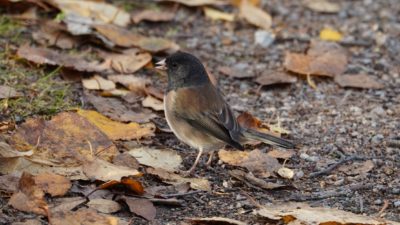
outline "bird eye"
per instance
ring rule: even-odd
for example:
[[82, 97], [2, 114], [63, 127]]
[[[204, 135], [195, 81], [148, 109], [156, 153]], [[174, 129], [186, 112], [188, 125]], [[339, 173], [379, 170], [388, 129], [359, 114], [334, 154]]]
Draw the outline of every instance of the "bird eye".
[[173, 63], [172, 66], [173, 68], [177, 68], [175, 67], [179, 66], [175, 63]]

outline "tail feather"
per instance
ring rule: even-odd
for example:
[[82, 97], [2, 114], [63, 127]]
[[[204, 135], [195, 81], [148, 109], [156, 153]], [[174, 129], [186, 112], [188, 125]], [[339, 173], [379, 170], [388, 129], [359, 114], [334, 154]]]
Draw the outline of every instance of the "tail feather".
[[293, 143], [289, 141], [282, 138], [277, 137], [270, 134], [260, 132], [253, 129], [246, 129], [243, 133], [246, 138], [260, 141], [270, 145], [275, 146], [281, 147], [287, 149], [292, 149], [296, 148], [296, 145]]

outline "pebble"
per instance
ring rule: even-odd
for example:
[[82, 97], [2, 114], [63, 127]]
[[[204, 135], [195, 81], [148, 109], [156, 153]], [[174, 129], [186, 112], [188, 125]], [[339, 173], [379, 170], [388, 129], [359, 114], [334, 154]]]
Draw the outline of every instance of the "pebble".
[[377, 144], [381, 143], [383, 141], [384, 137], [382, 134], [378, 134], [376, 135], [371, 139], [372, 143]]
[[378, 106], [371, 110], [371, 114], [379, 116], [385, 116], [386, 114], [385, 110], [380, 106]]
[[381, 205], [383, 203], [381, 199], [378, 199], [374, 201], [374, 204], [377, 205]]
[[320, 159], [316, 156], [311, 156], [305, 153], [301, 153], [300, 155], [300, 159], [301, 158], [307, 161], [314, 162], [316, 162]]
[[394, 202], [394, 206], [396, 207], [400, 207], [400, 200], [398, 200]]
[[393, 194], [400, 194], [400, 188], [393, 188], [392, 193]]
[[263, 30], [257, 30], [254, 34], [255, 44], [256, 44], [264, 48], [266, 48], [270, 46], [274, 41], [275, 40], [275, 36], [273, 33]]
[[301, 170], [300, 170], [296, 172], [296, 176], [297, 178], [301, 178], [304, 177], [304, 172]]

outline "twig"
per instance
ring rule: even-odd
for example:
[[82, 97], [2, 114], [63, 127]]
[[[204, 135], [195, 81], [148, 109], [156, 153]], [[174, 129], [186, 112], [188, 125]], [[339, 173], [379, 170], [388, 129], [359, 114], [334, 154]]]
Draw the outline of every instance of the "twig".
[[263, 206], [259, 203], [252, 197], [247, 193], [243, 191], [241, 191], [241, 194], [247, 197], [250, 202], [255, 206], [258, 208], [263, 208]]
[[383, 215], [385, 210], [387, 209], [389, 205], [389, 201], [388, 200], [384, 200], [384, 202], [383, 206], [379, 212], [378, 213], [378, 217], [382, 217], [385, 215]]
[[184, 193], [167, 194], [161, 195], [160, 196], [164, 198], [179, 197], [190, 195], [196, 194], [198, 193], [205, 192], [201, 190], [195, 190], [197, 191], [192, 191]]
[[323, 175], [328, 174], [331, 172], [340, 165], [345, 163], [349, 161], [356, 160], [364, 160], [367, 158], [358, 156], [354, 155], [351, 155], [353, 156], [348, 156], [329, 166], [325, 169], [320, 171], [311, 173], [309, 176], [311, 178], [317, 177]]

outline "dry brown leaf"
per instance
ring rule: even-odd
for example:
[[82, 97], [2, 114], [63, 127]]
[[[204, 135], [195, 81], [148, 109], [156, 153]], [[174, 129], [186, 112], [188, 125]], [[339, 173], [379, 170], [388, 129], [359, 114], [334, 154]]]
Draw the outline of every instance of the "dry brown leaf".
[[117, 153], [117, 149], [110, 139], [100, 130], [86, 119], [74, 112], [62, 112], [53, 117], [49, 122], [39, 118], [28, 119], [25, 123], [21, 124], [12, 137], [10, 141], [12, 146], [20, 151], [24, 151], [36, 148], [35, 153], [29, 160], [50, 166], [59, 167], [68, 167], [79, 166], [84, 158], [94, 156], [109, 160]]
[[[130, 190], [139, 195], [143, 195], [144, 193], [144, 188], [140, 182], [135, 179], [131, 177], [122, 177], [120, 181], [114, 180], [106, 181], [108, 182], [104, 183], [97, 188], [97, 189], [101, 190], [108, 189], [112, 188], [117, 185], [122, 185], [126, 187]], [[136, 176], [142, 176], [140, 175], [142, 174], [138, 175]]]
[[377, 219], [340, 210], [331, 208], [313, 207], [313, 208], [305, 204], [300, 203], [296, 203], [288, 202], [290, 203], [276, 204], [261, 207], [263, 208], [254, 211], [256, 214], [274, 221], [280, 221], [286, 224], [293, 225], [297, 224], [316, 225], [330, 224], [335, 225], [349, 225], [356, 224], [371, 225], [392, 224], [396, 224], [396, 222], [388, 221], [381, 218]]
[[47, 46], [56, 46], [62, 49], [70, 49], [76, 47], [78, 41], [76, 37], [74, 37], [68, 33], [67, 34], [67, 29], [63, 24], [55, 22], [56, 21], [44, 21], [41, 25], [39, 30], [36, 31], [32, 33], [32, 38], [37, 42], [42, 45]]
[[3, 99], [13, 98], [22, 97], [23, 95], [15, 90], [14, 88], [4, 85], [0, 85], [0, 100]]
[[284, 72], [274, 71], [265, 71], [258, 77], [257, 77], [255, 81], [259, 84], [263, 86], [271, 85], [276, 84], [280, 84], [295, 83], [297, 80], [298, 79], [294, 76], [288, 75], [288, 74]]
[[28, 219], [23, 222], [14, 222], [10, 225], [42, 225], [42, 222], [38, 219]]
[[117, 181], [121, 180], [122, 177], [135, 176], [141, 176], [140, 172], [134, 169], [126, 167], [118, 166], [105, 161], [98, 158], [95, 158], [84, 163], [82, 169], [86, 176], [90, 179], [105, 181], [117, 180]]
[[95, 198], [97, 199], [91, 199], [87, 204], [88, 207], [97, 211], [101, 213], [105, 213], [107, 214], [114, 213], [120, 210], [121, 208], [121, 206], [116, 202], [111, 200], [105, 199]]
[[229, 171], [229, 174], [239, 180], [244, 182], [244, 183], [249, 185], [250, 187], [254, 186], [259, 187], [266, 190], [270, 190], [280, 188], [287, 186], [285, 185], [279, 184], [265, 181], [265, 180], [256, 177], [251, 173], [246, 172], [239, 170], [231, 170], [233, 171]]
[[268, 13], [261, 9], [253, 5], [246, 0], [243, 0], [240, 5], [240, 15], [251, 24], [264, 29], [266, 30], [270, 30], [272, 23], [272, 18]]
[[196, 6], [213, 5], [224, 5], [228, 4], [228, 1], [222, 0], [161, 0], [164, 1], [171, 2], [175, 2], [188, 6]]
[[116, 217], [111, 216], [97, 213], [95, 210], [82, 208], [76, 211], [59, 211], [52, 213], [49, 219], [50, 224], [55, 225], [64, 225], [68, 224], [73, 225], [118, 225], [120, 220]]
[[227, 218], [219, 217], [200, 218], [196, 218], [196, 217], [194, 218], [187, 218], [185, 219], [191, 223], [189, 224], [198, 225], [210, 225], [214, 224], [233, 225], [244, 225], [248, 224], [237, 220]]
[[156, 111], [164, 111], [164, 106], [163, 101], [160, 100], [153, 97], [149, 95], [142, 101], [142, 104], [144, 107], [151, 108]]
[[139, 169], [140, 165], [140, 164], [137, 159], [130, 154], [126, 152], [116, 155], [113, 159], [113, 162], [112, 162], [114, 165], [128, 167], [134, 169]]
[[155, 149], [147, 147], [142, 147], [138, 148], [132, 149], [127, 152], [138, 160], [140, 164], [153, 167], [154, 168], [159, 168], [163, 169], [167, 171], [176, 171], [182, 163], [182, 159], [180, 155], [174, 150], [170, 149]]
[[345, 50], [341, 46], [336, 43], [332, 42], [326, 42], [312, 41], [310, 48], [307, 53], [307, 55], [303, 54], [293, 53], [286, 53], [284, 64], [285, 68], [290, 71], [300, 74], [307, 75], [314, 75], [327, 76], [332, 77], [340, 75], [346, 70], [348, 61], [347, 60], [347, 56]]
[[287, 159], [291, 158], [295, 153], [295, 151], [293, 150], [280, 150], [274, 149], [270, 151], [266, 154], [269, 156], [274, 158]]
[[306, 7], [316, 12], [329, 13], [336, 13], [340, 11], [341, 9], [340, 5], [332, 1], [324, 0], [305, 0], [304, 3]]
[[64, 212], [72, 210], [72, 209], [86, 201], [87, 200], [83, 197], [66, 197], [62, 198], [53, 198], [51, 203], [50, 208], [51, 213], [60, 212]]
[[194, 189], [208, 191], [212, 190], [209, 182], [207, 179], [199, 178], [186, 178], [174, 173], [169, 172], [159, 168], [147, 168], [146, 171], [147, 173], [158, 176], [164, 182], [169, 184], [178, 185], [184, 183], [190, 183], [190, 187]]
[[[18, 184], [21, 176], [14, 173], [15, 174], [8, 174], [0, 176], [0, 191], [8, 193], [14, 193], [18, 191]], [[0, 159], [3, 160], [5, 159]], [[1, 174], [1, 170], [0, 172]]]
[[109, 75], [108, 78], [110, 80], [123, 85], [130, 90], [134, 92], [142, 94], [146, 92], [146, 86], [151, 83], [151, 80], [133, 75]]
[[338, 170], [343, 172], [347, 175], [354, 176], [354, 175], [365, 174], [372, 170], [374, 167], [375, 166], [371, 159], [361, 163], [355, 162], [348, 165], [343, 165], [338, 168]]
[[25, 156], [29, 156], [33, 155], [33, 151], [32, 150], [26, 151], [18, 151], [12, 148], [11, 146], [4, 142], [0, 142], [0, 160], [2, 160], [4, 158], [11, 158]]
[[132, 15], [132, 19], [134, 23], [139, 23], [144, 20], [147, 21], [157, 22], [168, 21], [172, 20], [175, 16], [175, 12], [168, 12], [156, 10], [148, 9], [149, 10], [144, 10], [136, 13]]
[[95, 61], [89, 62], [82, 57], [69, 55], [65, 53], [60, 53], [56, 51], [44, 48], [31, 47], [27, 45], [22, 45], [17, 52], [18, 57], [22, 58], [35, 63], [40, 64], [46, 64], [56, 66], [60, 66], [79, 71], [84, 72], [104, 72], [109, 70], [109, 66], [105, 64]]
[[78, 109], [77, 113], [88, 120], [91, 123], [98, 128], [112, 140], [130, 140], [135, 139], [135, 140], [148, 137], [154, 136], [155, 129], [155, 125], [152, 123], [139, 124], [134, 122], [127, 123], [127, 124], [114, 121], [93, 110], [86, 110]]
[[[139, 107], [133, 108], [132, 106], [133, 104], [126, 105], [121, 99], [117, 98], [107, 98], [87, 93], [85, 95], [87, 99], [96, 109], [98, 111], [102, 114], [116, 121], [125, 122], [131, 122], [144, 123], [148, 122], [153, 118], [158, 117], [149, 109], [144, 109], [143, 107]], [[125, 96], [128, 97], [129, 95]]]
[[[230, 3], [235, 6], [238, 7], [239, 7], [242, 1], [243, 0], [230, 0]], [[249, 4], [256, 6], [258, 6], [260, 4], [260, 0], [247, 0]]]
[[269, 177], [273, 175], [273, 173], [277, 171], [281, 166], [276, 159], [271, 157], [257, 149], [254, 150], [245, 154], [240, 151], [228, 151], [221, 149], [218, 153], [220, 160], [231, 165], [243, 167], [247, 168], [250, 171], [262, 177]]
[[235, 18], [235, 15], [230, 13], [223, 12], [209, 7], [204, 7], [203, 9], [206, 17], [211, 19], [214, 20], [222, 20], [230, 22], [233, 22]]
[[141, 199], [130, 197], [123, 197], [122, 199], [125, 201], [129, 208], [131, 212], [146, 219], [146, 220], [150, 221], [154, 220], [154, 219], [156, 215], [156, 209], [154, 206], [152, 202], [146, 199]]
[[49, 194], [54, 197], [55, 196], [62, 196], [66, 194], [71, 187], [72, 185], [69, 179], [68, 179], [63, 176], [51, 173], [45, 173], [37, 175], [34, 177], [35, 183], [36, 185], [41, 188], [44, 192]]
[[346, 75], [335, 76], [334, 81], [342, 87], [343, 87], [363, 88], [368, 89], [380, 89], [384, 88], [384, 85], [376, 80], [370, 76], [365, 74], [344, 74]]
[[28, 212], [32, 212], [38, 214], [48, 216], [48, 206], [44, 198], [44, 193], [42, 189], [36, 185], [35, 180], [33, 175], [24, 172], [20, 178], [18, 187], [19, 191], [13, 194], [10, 199], [8, 204], [9, 204], [16, 209], [21, 211]]
[[135, 49], [131, 51], [127, 51], [123, 54], [108, 54], [105, 59], [110, 61], [111, 68], [115, 71], [119, 73], [126, 74], [131, 74], [137, 71], [142, 68], [151, 61], [152, 56], [148, 53], [140, 53], [135, 50], [137, 49]]
[[84, 88], [91, 90], [112, 90], [116, 88], [116, 86], [114, 82], [106, 79], [98, 75], [94, 75], [93, 77], [86, 79], [82, 79], [82, 83]]
[[71, 14], [90, 19], [93, 19], [96, 23], [113, 24], [120, 26], [127, 26], [130, 22], [130, 15], [121, 8], [118, 8], [108, 3], [97, 1], [81, 1], [59, 0], [50, 0], [49, 2], [54, 5], [62, 11], [67, 16]]
[[222, 66], [218, 68], [219, 72], [223, 73], [222, 74], [236, 78], [248, 78], [253, 77], [256, 75], [247, 71], [242, 70], [233, 68], [231, 67], [226, 66]]

